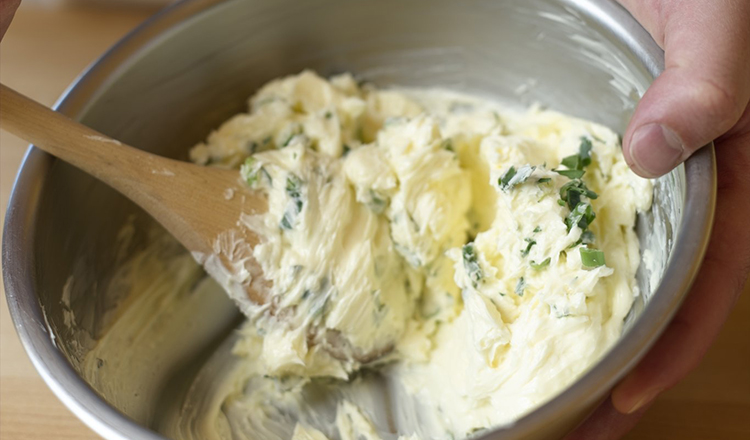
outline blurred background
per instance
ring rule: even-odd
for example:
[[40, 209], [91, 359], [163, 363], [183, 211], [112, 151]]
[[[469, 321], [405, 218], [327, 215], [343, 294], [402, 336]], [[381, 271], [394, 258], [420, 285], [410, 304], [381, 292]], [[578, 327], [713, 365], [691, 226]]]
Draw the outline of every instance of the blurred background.
[[97, 6], [115, 8], [147, 8], [158, 9], [176, 0], [22, 0], [26, 3], [48, 7], [58, 7], [56, 6], [69, 7], [79, 5], [93, 7]]
[[[46, 105], [52, 106], [64, 91], [87, 66], [130, 30], [172, 1], [168, 0], [24, 0], [0, 47], [0, 81]], [[679, 385], [659, 398], [627, 440], [750, 439], [750, 352], [750, 283], [721, 335], [697, 370]], [[21, 346], [10, 319], [6, 301], [0, 298], [0, 439], [94, 439], [99, 438], [64, 407], [46, 386], [31, 364]], [[14, 178], [27, 147], [27, 143], [0, 130], [0, 217], [4, 217]]]

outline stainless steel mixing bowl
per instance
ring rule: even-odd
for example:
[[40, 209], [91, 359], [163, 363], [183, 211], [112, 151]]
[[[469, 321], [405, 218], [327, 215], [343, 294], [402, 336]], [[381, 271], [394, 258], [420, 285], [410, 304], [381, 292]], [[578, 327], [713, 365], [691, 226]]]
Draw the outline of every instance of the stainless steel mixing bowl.
[[[524, 105], [535, 102], [605, 124], [622, 132], [639, 97], [663, 67], [663, 52], [625, 10], [610, 0], [345, 1], [341, 0], [300, 1], [192, 0], [170, 7], [138, 28], [95, 63], [66, 94], [57, 109], [94, 128], [130, 144], [166, 156], [185, 158], [188, 148], [206, 136], [210, 129], [245, 107], [245, 99], [267, 80], [311, 67], [324, 75], [347, 71], [383, 86], [446, 87]], [[117, 387], [93, 389], [80, 375], [81, 360], [120, 308], [129, 280], [115, 277], [116, 269], [150, 240], [154, 222], [130, 202], [95, 179], [31, 147], [15, 185], [7, 216], [3, 246], [4, 277], [9, 305], [19, 336], [38, 371], [60, 399], [91, 428], [108, 439], [162, 439], [152, 428], [160, 426], [159, 411], [118, 407]], [[675, 312], [699, 268], [711, 227], [715, 195], [714, 149], [707, 147], [656, 184], [654, 210], [638, 219], [638, 235], [653, 264], [643, 265], [637, 277], [641, 295], [626, 323], [626, 330], [616, 346], [572, 386], [513, 425], [485, 434], [485, 439], [557, 438], [580, 422], [651, 346]], [[225, 329], [215, 329], [177, 365], [154, 366], [155, 387], [139, 400], [152, 409], [177, 402], [181, 380], [189, 381], [195, 369], [237, 323], [228, 321]], [[121, 229], [128, 220], [136, 227], [128, 246], [115, 246]], [[71, 307], [78, 318], [66, 321]], [[73, 273], [77, 282], [64, 288]]]

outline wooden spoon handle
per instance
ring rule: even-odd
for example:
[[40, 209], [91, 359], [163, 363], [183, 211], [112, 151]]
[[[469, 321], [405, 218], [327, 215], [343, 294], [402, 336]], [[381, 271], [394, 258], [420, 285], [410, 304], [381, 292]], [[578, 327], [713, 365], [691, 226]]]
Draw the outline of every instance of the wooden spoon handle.
[[[28, 98], [0, 83], [0, 127], [32, 143], [39, 148], [79, 168], [116, 189], [145, 209], [191, 251], [213, 253], [213, 241], [223, 232], [235, 228], [241, 213], [265, 211], [265, 200], [256, 193], [250, 193], [240, 184], [238, 171], [199, 166], [162, 157], [131, 147], [83, 125]], [[237, 197], [225, 197], [226, 191], [237, 192]]]
[[44, 106], [0, 83], [0, 127], [30, 142], [39, 148], [75, 166], [118, 189], [123, 190], [117, 183], [122, 180], [122, 175], [128, 175], [128, 180], [149, 171], [143, 166], [154, 159], [161, 160], [165, 159], [123, 144]]

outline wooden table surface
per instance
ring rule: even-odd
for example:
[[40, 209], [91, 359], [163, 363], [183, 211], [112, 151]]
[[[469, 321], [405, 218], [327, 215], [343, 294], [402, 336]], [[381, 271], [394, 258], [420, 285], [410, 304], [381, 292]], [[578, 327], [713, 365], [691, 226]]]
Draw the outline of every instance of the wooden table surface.
[[[95, 9], [80, 6], [44, 7], [27, 1], [21, 8], [0, 47], [0, 81], [49, 106], [86, 66], [123, 35], [151, 14], [154, 10], [134, 9]], [[628, 435], [628, 440], [750, 439], [750, 283], [718, 339], [698, 369], [683, 382], [660, 397], [635, 430]], [[0, 314], [0, 439], [92, 439], [99, 438], [65, 408], [45, 385], [32, 366], [19, 342], [10, 319], [6, 302], [2, 300]], [[26, 148], [26, 143], [2, 131], [0, 135], [0, 202], [3, 219], [14, 177]]]

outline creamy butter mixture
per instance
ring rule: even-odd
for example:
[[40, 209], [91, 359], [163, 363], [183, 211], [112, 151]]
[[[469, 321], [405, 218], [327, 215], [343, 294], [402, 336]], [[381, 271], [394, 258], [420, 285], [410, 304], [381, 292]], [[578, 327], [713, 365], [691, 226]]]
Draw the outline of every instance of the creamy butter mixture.
[[[270, 303], [250, 309], [250, 319], [207, 362], [162, 432], [174, 438], [351, 439], [405, 439], [457, 439], [489, 427], [512, 422], [570, 385], [615, 343], [636, 294], [635, 274], [641, 257], [634, 228], [636, 213], [650, 209], [652, 183], [633, 174], [623, 160], [617, 134], [600, 125], [538, 108], [515, 112], [484, 100], [444, 91], [380, 90], [343, 75], [326, 80], [310, 72], [270, 82], [250, 100], [250, 112], [233, 117], [190, 152], [197, 164], [241, 169], [242, 179], [269, 198], [269, 212], [240, 220], [263, 239], [253, 253], [271, 284]], [[97, 346], [98, 358], [110, 355]]]
[[[423, 405], [435, 409], [433, 422], [442, 425], [444, 435], [461, 435], [515, 419], [569, 385], [615, 342], [637, 290], [634, 279], [640, 258], [634, 227], [636, 212], [650, 209], [652, 184], [632, 174], [622, 158], [617, 134], [603, 126], [537, 108], [516, 114], [490, 103], [447, 92], [392, 91], [358, 86], [348, 74], [327, 81], [308, 71], [299, 75], [270, 82], [251, 99], [251, 112], [234, 117], [192, 150], [191, 159], [201, 164], [239, 166], [248, 184], [269, 194], [269, 213], [246, 220], [246, 225], [265, 239], [254, 252], [273, 288], [272, 295], [279, 313], [258, 312], [235, 350], [262, 363], [261, 371], [270, 376], [331, 376], [345, 380], [363, 364], [380, 357], [385, 372]], [[298, 426], [294, 438], [323, 438], [308, 427]], [[340, 437], [347, 438], [341, 421], [337, 419]]]

